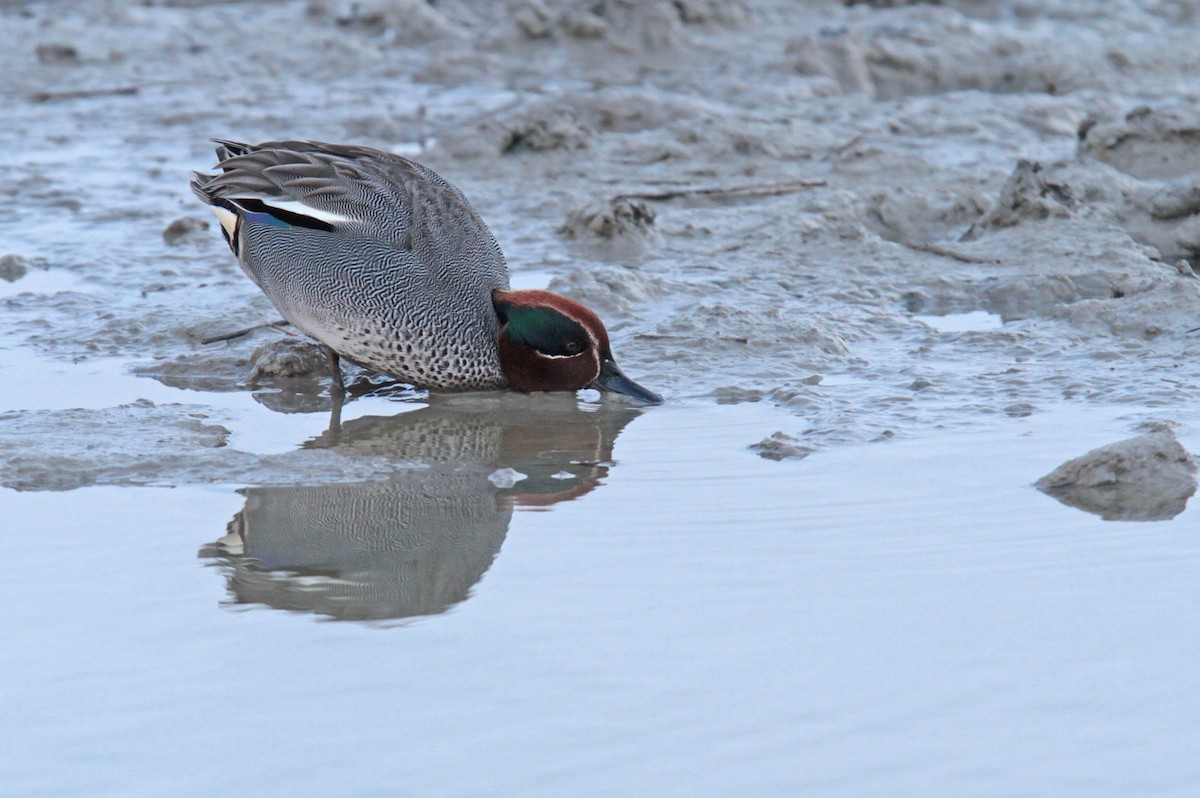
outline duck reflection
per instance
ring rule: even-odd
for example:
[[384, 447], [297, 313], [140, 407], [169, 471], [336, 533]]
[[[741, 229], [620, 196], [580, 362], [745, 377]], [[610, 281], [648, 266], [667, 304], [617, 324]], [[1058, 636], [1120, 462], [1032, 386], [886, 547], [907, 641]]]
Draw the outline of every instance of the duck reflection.
[[566, 397], [522, 397], [492, 403], [435, 399], [428, 407], [390, 417], [364, 417], [341, 424], [335, 418], [327, 432], [305, 444], [305, 448], [322, 448], [351, 457], [383, 457], [397, 464], [387, 480], [347, 484], [245, 488], [245, 504], [229, 524], [225, 535], [199, 552], [224, 571], [234, 604], [262, 603], [280, 609], [311, 612], [335, 619], [384, 620], [439, 613], [464, 600], [492, 563], [506, 535], [514, 506], [544, 507], [583, 496], [600, 485], [610, 469], [614, 439], [640, 411], [629, 407], [581, 406]]

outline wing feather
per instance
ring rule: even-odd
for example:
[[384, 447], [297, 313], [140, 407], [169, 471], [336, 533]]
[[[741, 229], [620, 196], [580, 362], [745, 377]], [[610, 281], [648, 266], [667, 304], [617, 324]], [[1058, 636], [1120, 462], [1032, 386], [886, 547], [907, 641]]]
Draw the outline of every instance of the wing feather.
[[299, 215], [313, 219], [312, 228], [359, 240], [373, 240], [399, 251], [411, 252], [432, 274], [474, 268], [507, 284], [507, 270], [499, 248], [488, 228], [459, 190], [431, 170], [400, 156], [363, 147], [306, 141], [267, 142], [256, 146], [218, 139], [219, 175], [196, 175], [191, 187], [207, 203], [235, 211], [249, 206], [264, 213], [278, 208], [281, 220], [294, 222]]

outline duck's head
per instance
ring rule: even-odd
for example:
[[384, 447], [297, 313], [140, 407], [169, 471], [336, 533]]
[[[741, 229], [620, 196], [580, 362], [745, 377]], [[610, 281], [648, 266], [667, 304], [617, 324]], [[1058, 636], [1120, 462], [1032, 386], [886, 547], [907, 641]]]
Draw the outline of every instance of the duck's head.
[[657, 404], [663, 401], [661, 396], [638, 385], [624, 375], [615, 363], [605, 327], [595, 313], [577, 302], [552, 292], [537, 290], [507, 291], [493, 291], [493, 304], [499, 319], [498, 346], [501, 368], [510, 387], [523, 392], [548, 391], [574, 391], [587, 388], [626, 395], [647, 404]]

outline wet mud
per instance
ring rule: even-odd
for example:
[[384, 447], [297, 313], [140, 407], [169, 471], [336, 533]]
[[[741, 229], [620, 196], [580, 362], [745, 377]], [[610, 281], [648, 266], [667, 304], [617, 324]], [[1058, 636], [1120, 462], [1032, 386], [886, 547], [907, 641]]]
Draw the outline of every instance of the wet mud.
[[[327, 407], [327, 384], [303, 344], [268, 326], [227, 342], [203, 341], [279, 318], [237, 266], [186, 187], [189, 172], [211, 165], [211, 138], [305, 138], [372, 145], [416, 157], [461, 187], [497, 235], [516, 279], [529, 272], [602, 313], [625, 371], [674, 402], [773, 404], [784, 410], [778, 431], [744, 445], [768, 459], [801, 458], [835, 445], [914, 437], [1067, 407], [1129, 406], [1131, 429], [1148, 419], [1187, 422], [1198, 411], [1200, 294], [1193, 263], [1200, 246], [1200, 120], [1195, 110], [1198, 15], [1188, 4], [1079, 2], [800, 3], [721, 0], [448, 2], [319, 0], [246, 4], [191, 0], [134, 5], [9, 3], [0, 8], [0, 66], [5, 74], [0, 236], [0, 331], [6, 348], [59, 364], [115, 357], [131, 373], [191, 392], [186, 401], [53, 410], [17, 399], [0, 418], [0, 481], [21, 490], [242, 478], [285, 484], [317, 471], [332, 481], [360, 481], [371, 468], [306, 448], [265, 472], [223, 438], [221, 414], [198, 400], [206, 392], [252, 391], [290, 411]], [[975, 311], [1000, 317], [993, 329], [942, 330], [920, 319]], [[287, 41], [261, 36], [264, 29], [288, 29]]]

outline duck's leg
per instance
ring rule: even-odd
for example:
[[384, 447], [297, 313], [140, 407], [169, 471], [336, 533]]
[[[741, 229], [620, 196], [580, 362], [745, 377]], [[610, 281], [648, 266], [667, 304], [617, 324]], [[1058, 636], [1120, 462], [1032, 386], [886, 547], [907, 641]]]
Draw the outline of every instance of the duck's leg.
[[322, 346], [324, 350], [329, 367], [332, 380], [331, 390], [331, 394], [335, 392], [340, 394], [344, 394], [345, 388], [340, 363], [340, 356], [331, 348], [323, 344]]
[[341, 415], [346, 395], [343, 390], [331, 390], [331, 409], [328, 429], [327, 434], [332, 442], [336, 443], [341, 431]]

